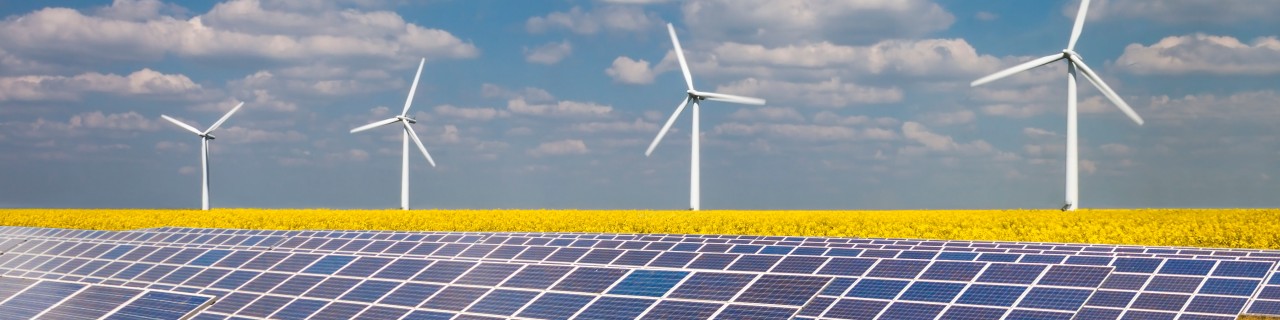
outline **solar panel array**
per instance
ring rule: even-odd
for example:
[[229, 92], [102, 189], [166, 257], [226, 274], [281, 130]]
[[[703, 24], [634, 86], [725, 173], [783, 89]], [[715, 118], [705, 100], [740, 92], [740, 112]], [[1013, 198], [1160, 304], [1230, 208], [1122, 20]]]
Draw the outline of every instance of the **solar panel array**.
[[750, 236], [547, 233], [300, 231], [164, 228], [114, 232], [59, 229], [0, 227], [0, 318], [112, 319], [143, 315], [158, 319], [303, 318], [422, 319], [787, 319], [1233, 319], [1241, 313], [1280, 315], [1280, 277], [1275, 276], [1280, 251], [1037, 243]]

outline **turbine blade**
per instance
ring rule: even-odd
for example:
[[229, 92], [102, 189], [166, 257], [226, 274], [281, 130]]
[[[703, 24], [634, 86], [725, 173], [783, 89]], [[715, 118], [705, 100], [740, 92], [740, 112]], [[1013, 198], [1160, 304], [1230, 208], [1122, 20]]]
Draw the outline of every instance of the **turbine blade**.
[[419, 80], [423, 67], [425, 63], [425, 58], [422, 58], [419, 66], [416, 73], [403, 109], [401, 116], [406, 116], [410, 107], [415, 94], [416, 88], [418, 85]]
[[1095, 73], [1082, 61], [1072, 58], [1071, 62], [1077, 66], [1085, 77], [1096, 87], [1101, 91], [1103, 95], [1113, 102], [1116, 106], [1136, 123], [1140, 125], [1144, 124], [1144, 120], [1122, 99]]
[[377, 127], [393, 123], [402, 120], [399, 118], [392, 118], [372, 123], [353, 129], [349, 132], [355, 133], [363, 131]]
[[202, 135], [203, 133], [195, 128], [189, 125], [165, 115], [160, 116], [166, 120], [180, 127], [197, 135]]
[[679, 42], [672, 24], [668, 23], [668, 30], [673, 43], [675, 53], [678, 59], [684, 78], [689, 90], [694, 90], [691, 74], [682, 51], [682, 48]]
[[405, 128], [409, 134], [408, 135], [411, 139], [417, 146], [424, 155], [430, 164], [434, 167], [436, 166], [432, 158], [422, 142], [421, 141], [416, 133], [412, 128], [409, 123], [405, 122], [403, 124]]
[[767, 102], [764, 99], [734, 95], [709, 92], [701, 92], [695, 91], [693, 94], [704, 97], [709, 100], [728, 102], [733, 103], [755, 105], [763, 105]]
[[1074, 48], [1081, 33], [1087, 12], [1090, 0], [1082, 0], [1078, 13], [1076, 17], [1071, 36], [1067, 49], [1069, 51], [1074, 51]]
[[212, 132], [225, 122], [229, 117], [240, 109], [244, 104], [244, 102], [241, 102], [216, 122], [208, 129], [203, 133], [207, 134]]
[[686, 97], [684, 101], [678, 106], [672, 115], [662, 128], [649, 147], [644, 155], [649, 156], [663, 138], [688, 103], [690, 99], [689, 97]]
[[1014, 74], [1057, 61], [1065, 56], [1061, 53], [1051, 55], [1033, 60], [1027, 62], [989, 75], [971, 82], [971, 87], [974, 87], [994, 81]]

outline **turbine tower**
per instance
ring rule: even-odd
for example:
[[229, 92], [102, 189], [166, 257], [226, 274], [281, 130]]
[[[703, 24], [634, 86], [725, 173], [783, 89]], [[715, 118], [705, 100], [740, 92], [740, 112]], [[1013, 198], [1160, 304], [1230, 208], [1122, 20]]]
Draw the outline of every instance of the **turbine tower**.
[[353, 129], [349, 132], [355, 133], [381, 126], [399, 122], [403, 125], [402, 136], [402, 144], [403, 142], [402, 155], [401, 208], [404, 210], [409, 210], [409, 171], [410, 139], [414, 142], [433, 168], [435, 163], [411, 125], [417, 121], [407, 115], [412, 102], [423, 66], [425, 63], [425, 57], [420, 62], [419, 66], [401, 114], [397, 116], [384, 120], [372, 123]]
[[1018, 73], [1061, 60], [1067, 60], [1067, 122], [1066, 187], [1065, 203], [1061, 210], [1068, 211], [1073, 211], [1080, 207], [1078, 188], [1078, 169], [1077, 82], [1076, 77], [1079, 72], [1107, 98], [1136, 123], [1141, 126], [1144, 120], [1104, 82], [1094, 71], [1085, 64], [1083, 60], [1074, 50], [1084, 24], [1090, 0], [1082, 0], [1067, 47], [1061, 52], [1033, 60], [995, 73], [973, 81], [970, 86], [978, 86]]
[[761, 99], [709, 92], [697, 91], [694, 87], [691, 75], [673, 26], [669, 22], [668, 29], [687, 87], [686, 96], [662, 128], [646, 151], [645, 155], [649, 156], [663, 138], [677, 118], [688, 104], [692, 103], [691, 164], [690, 193], [690, 210], [700, 210], [700, 157], [699, 152], [700, 146], [699, 111], [700, 101], [705, 100], [723, 101], [733, 103], [755, 105], [765, 105], [765, 100]]
[[165, 115], [161, 115], [162, 118], [200, 137], [202, 142], [201, 147], [202, 173], [202, 204], [201, 208], [206, 211], [210, 209], [209, 200], [209, 191], [210, 187], [209, 176], [209, 145], [210, 141], [216, 139], [211, 133], [226, 121], [229, 117], [240, 109], [245, 103], [241, 102], [233, 108], [205, 131], [200, 131], [193, 127], [187, 124]]

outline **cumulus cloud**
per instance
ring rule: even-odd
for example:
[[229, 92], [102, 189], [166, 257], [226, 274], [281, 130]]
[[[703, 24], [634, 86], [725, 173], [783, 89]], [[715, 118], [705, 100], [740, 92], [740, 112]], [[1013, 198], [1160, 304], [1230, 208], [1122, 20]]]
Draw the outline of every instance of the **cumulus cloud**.
[[787, 101], [802, 101], [815, 106], [838, 108], [848, 106], [855, 103], [871, 104], [897, 102], [902, 100], [903, 94], [901, 89], [894, 87], [889, 88], [869, 87], [843, 81], [839, 78], [832, 78], [826, 81], [809, 83], [791, 82], [776, 80], [764, 80], [753, 78], [749, 78], [717, 87], [717, 92], [759, 97]]
[[747, 39], [754, 43], [773, 44], [830, 40], [840, 43], [863, 42], [894, 38], [910, 38], [945, 29], [953, 23], [956, 18], [937, 4], [927, 0], [855, 1], [819, 0], [773, 1], [765, 0], [696, 0], [683, 3], [682, 10], [686, 25], [699, 40]]
[[613, 31], [634, 32], [654, 28], [663, 22], [655, 13], [643, 11], [643, 8], [632, 6], [605, 6], [586, 10], [575, 6], [567, 12], [554, 12], [545, 16], [529, 18], [526, 23], [526, 30], [531, 33], [543, 33], [553, 29], [565, 29], [578, 34], [595, 34], [604, 31]]
[[1280, 101], [1280, 95], [1271, 90], [1239, 92], [1225, 95], [1211, 94], [1207, 93], [1181, 96], [1158, 95], [1148, 99], [1147, 115], [1153, 119], [1152, 123], [1171, 123], [1176, 124], [1194, 121], [1212, 120], [1238, 122], [1258, 122], [1273, 123], [1280, 120], [1280, 109], [1276, 108], [1276, 101]]
[[559, 101], [554, 103], [544, 104], [531, 104], [522, 98], [508, 100], [507, 110], [514, 114], [525, 115], [559, 117], [601, 117], [609, 115], [613, 108], [612, 107], [588, 102], [566, 101]]
[[149, 119], [135, 112], [130, 111], [125, 113], [105, 114], [100, 111], [89, 112], [73, 115], [68, 122], [70, 129], [84, 128], [85, 129], [101, 129], [114, 130], [137, 131], [153, 131], [158, 129], [158, 123], [153, 119]]
[[961, 111], [947, 112], [939, 112], [926, 114], [922, 117], [924, 121], [934, 125], [942, 125], [940, 126], [967, 124], [971, 123], [975, 120], [976, 116], [974, 112], [970, 110], [959, 110]]
[[746, 107], [738, 109], [729, 115], [729, 119], [740, 120], [758, 120], [779, 121], [800, 122], [806, 118], [793, 108], [781, 107], [769, 107]]
[[[1272, 22], [1275, 16], [1280, 15], [1280, 3], [1266, 1], [1233, 3], [1204, 0], [1187, 0], [1139, 1], [1095, 0], [1090, 5], [1087, 20], [1141, 19], [1168, 24], [1186, 24], [1199, 26], [1205, 24], [1230, 24], [1246, 21]], [[1063, 15], [1074, 19], [1078, 11], [1079, 2], [1069, 2], [1062, 10]]]
[[143, 69], [124, 76], [91, 72], [69, 77], [65, 76], [25, 76], [0, 78], [0, 101], [15, 100], [29, 101], [50, 100], [75, 100], [80, 98], [83, 93], [94, 92], [121, 95], [159, 95], [178, 96], [199, 93], [203, 88], [183, 74], [165, 74], [149, 69]]
[[560, 42], [552, 42], [532, 49], [524, 48], [525, 57], [527, 62], [551, 65], [556, 64], [571, 54], [572, 50], [572, 46], [568, 40]]
[[650, 62], [643, 60], [634, 60], [628, 57], [620, 56], [613, 61], [610, 67], [605, 70], [606, 75], [610, 76], [615, 82], [627, 84], [648, 84], [652, 83], [656, 75], [656, 71], [650, 68]]
[[1116, 64], [1126, 71], [1141, 74], [1170, 74], [1205, 73], [1227, 75], [1267, 75], [1280, 73], [1280, 41], [1275, 37], [1261, 37], [1245, 43], [1231, 36], [1218, 36], [1202, 34], [1167, 37], [1149, 46], [1138, 44], [1127, 45], [1121, 57], [1117, 59]]
[[528, 150], [527, 154], [535, 157], [552, 156], [564, 155], [585, 154], [589, 152], [587, 145], [581, 140], [571, 139], [542, 143], [538, 147]]
[[636, 119], [630, 122], [624, 121], [600, 122], [594, 122], [578, 123], [569, 127], [570, 130], [589, 133], [618, 132], [657, 132], [659, 127], [656, 123], [644, 121], [643, 119]]
[[962, 39], [925, 39], [921, 40], [888, 40], [865, 46], [837, 45], [827, 41], [769, 47], [763, 45], [728, 42], [719, 45], [711, 51], [721, 61], [730, 64], [756, 64], [768, 66], [806, 68], [850, 68], [859, 73], [872, 74], [886, 74], [935, 77], [942, 76], [972, 76], [994, 71], [1004, 64], [999, 57], [978, 54], [975, 48]]
[[481, 95], [487, 98], [520, 99], [534, 103], [552, 101], [555, 97], [545, 90], [540, 88], [528, 87], [521, 89], [510, 89], [497, 85], [486, 83], [481, 86]]
[[991, 152], [995, 150], [993, 146], [982, 140], [977, 140], [967, 143], [959, 143], [955, 141], [953, 137], [937, 133], [930, 131], [927, 127], [920, 123], [908, 121], [902, 124], [902, 133], [905, 138], [916, 143], [923, 145], [924, 150], [913, 150], [909, 147], [903, 150], [909, 153], [924, 151], [941, 152], [954, 152], [968, 154], [978, 154]]
[[898, 136], [894, 131], [877, 128], [854, 128], [842, 126], [802, 124], [787, 124], [765, 123], [746, 124], [740, 123], [726, 123], [718, 125], [713, 129], [713, 133], [726, 135], [743, 136], [765, 135], [795, 140], [810, 141], [846, 141], [869, 140], [892, 140]]
[[243, 144], [254, 143], [285, 143], [305, 141], [307, 136], [297, 131], [291, 130], [275, 131], [260, 129], [248, 128], [240, 126], [233, 126], [231, 127], [221, 128], [214, 134], [218, 136], [218, 141], [225, 141], [229, 143]]
[[442, 116], [476, 121], [488, 121], [496, 118], [509, 116], [508, 111], [491, 108], [482, 108], [476, 107], [472, 108], [464, 107], [458, 107], [446, 104], [434, 107], [435, 114]]

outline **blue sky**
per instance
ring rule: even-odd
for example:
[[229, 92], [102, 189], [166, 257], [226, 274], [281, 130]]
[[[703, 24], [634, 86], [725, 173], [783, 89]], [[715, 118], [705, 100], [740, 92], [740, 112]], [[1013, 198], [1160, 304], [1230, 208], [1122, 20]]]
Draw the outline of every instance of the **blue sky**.
[[[162, 113], [205, 127], [241, 100], [247, 105], [216, 132], [211, 159], [213, 207], [290, 207], [391, 208], [399, 204], [399, 130], [382, 128], [354, 135], [347, 130], [394, 114], [402, 105], [419, 58], [428, 59], [411, 112], [419, 121], [415, 127], [440, 166], [431, 168], [420, 155], [411, 159], [411, 206], [419, 208], [687, 208], [690, 117], [685, 114], [650, 158], [643, 151], [685, 93], [664, 24], [676, 25], [698, 89], [767, 98], [764, 108], [709, 102], [703, 105], [702, 197], [703, 209], [1058, 208], [1064, 196], [1065, 67], [1058, 64], [977, 88], [967, 86], [975, 78], [1065, 48], [1077, 1], [643, 1], [301, 1], [249, 0], [172, 2], [123, 0], [0, 2], [0, 207], [199, 207], [199, 139], [161, 120]], [[1263, 2], [1094, 0], [1077, 51], [1148, 123], [1136, 126], [1086, 84], [1081, 85], [1081, 202], [1083, 207], [1275, 207], [1280, 163], [1279, 109], [1280, 42], [1276, 36], [1280, 3]]]

